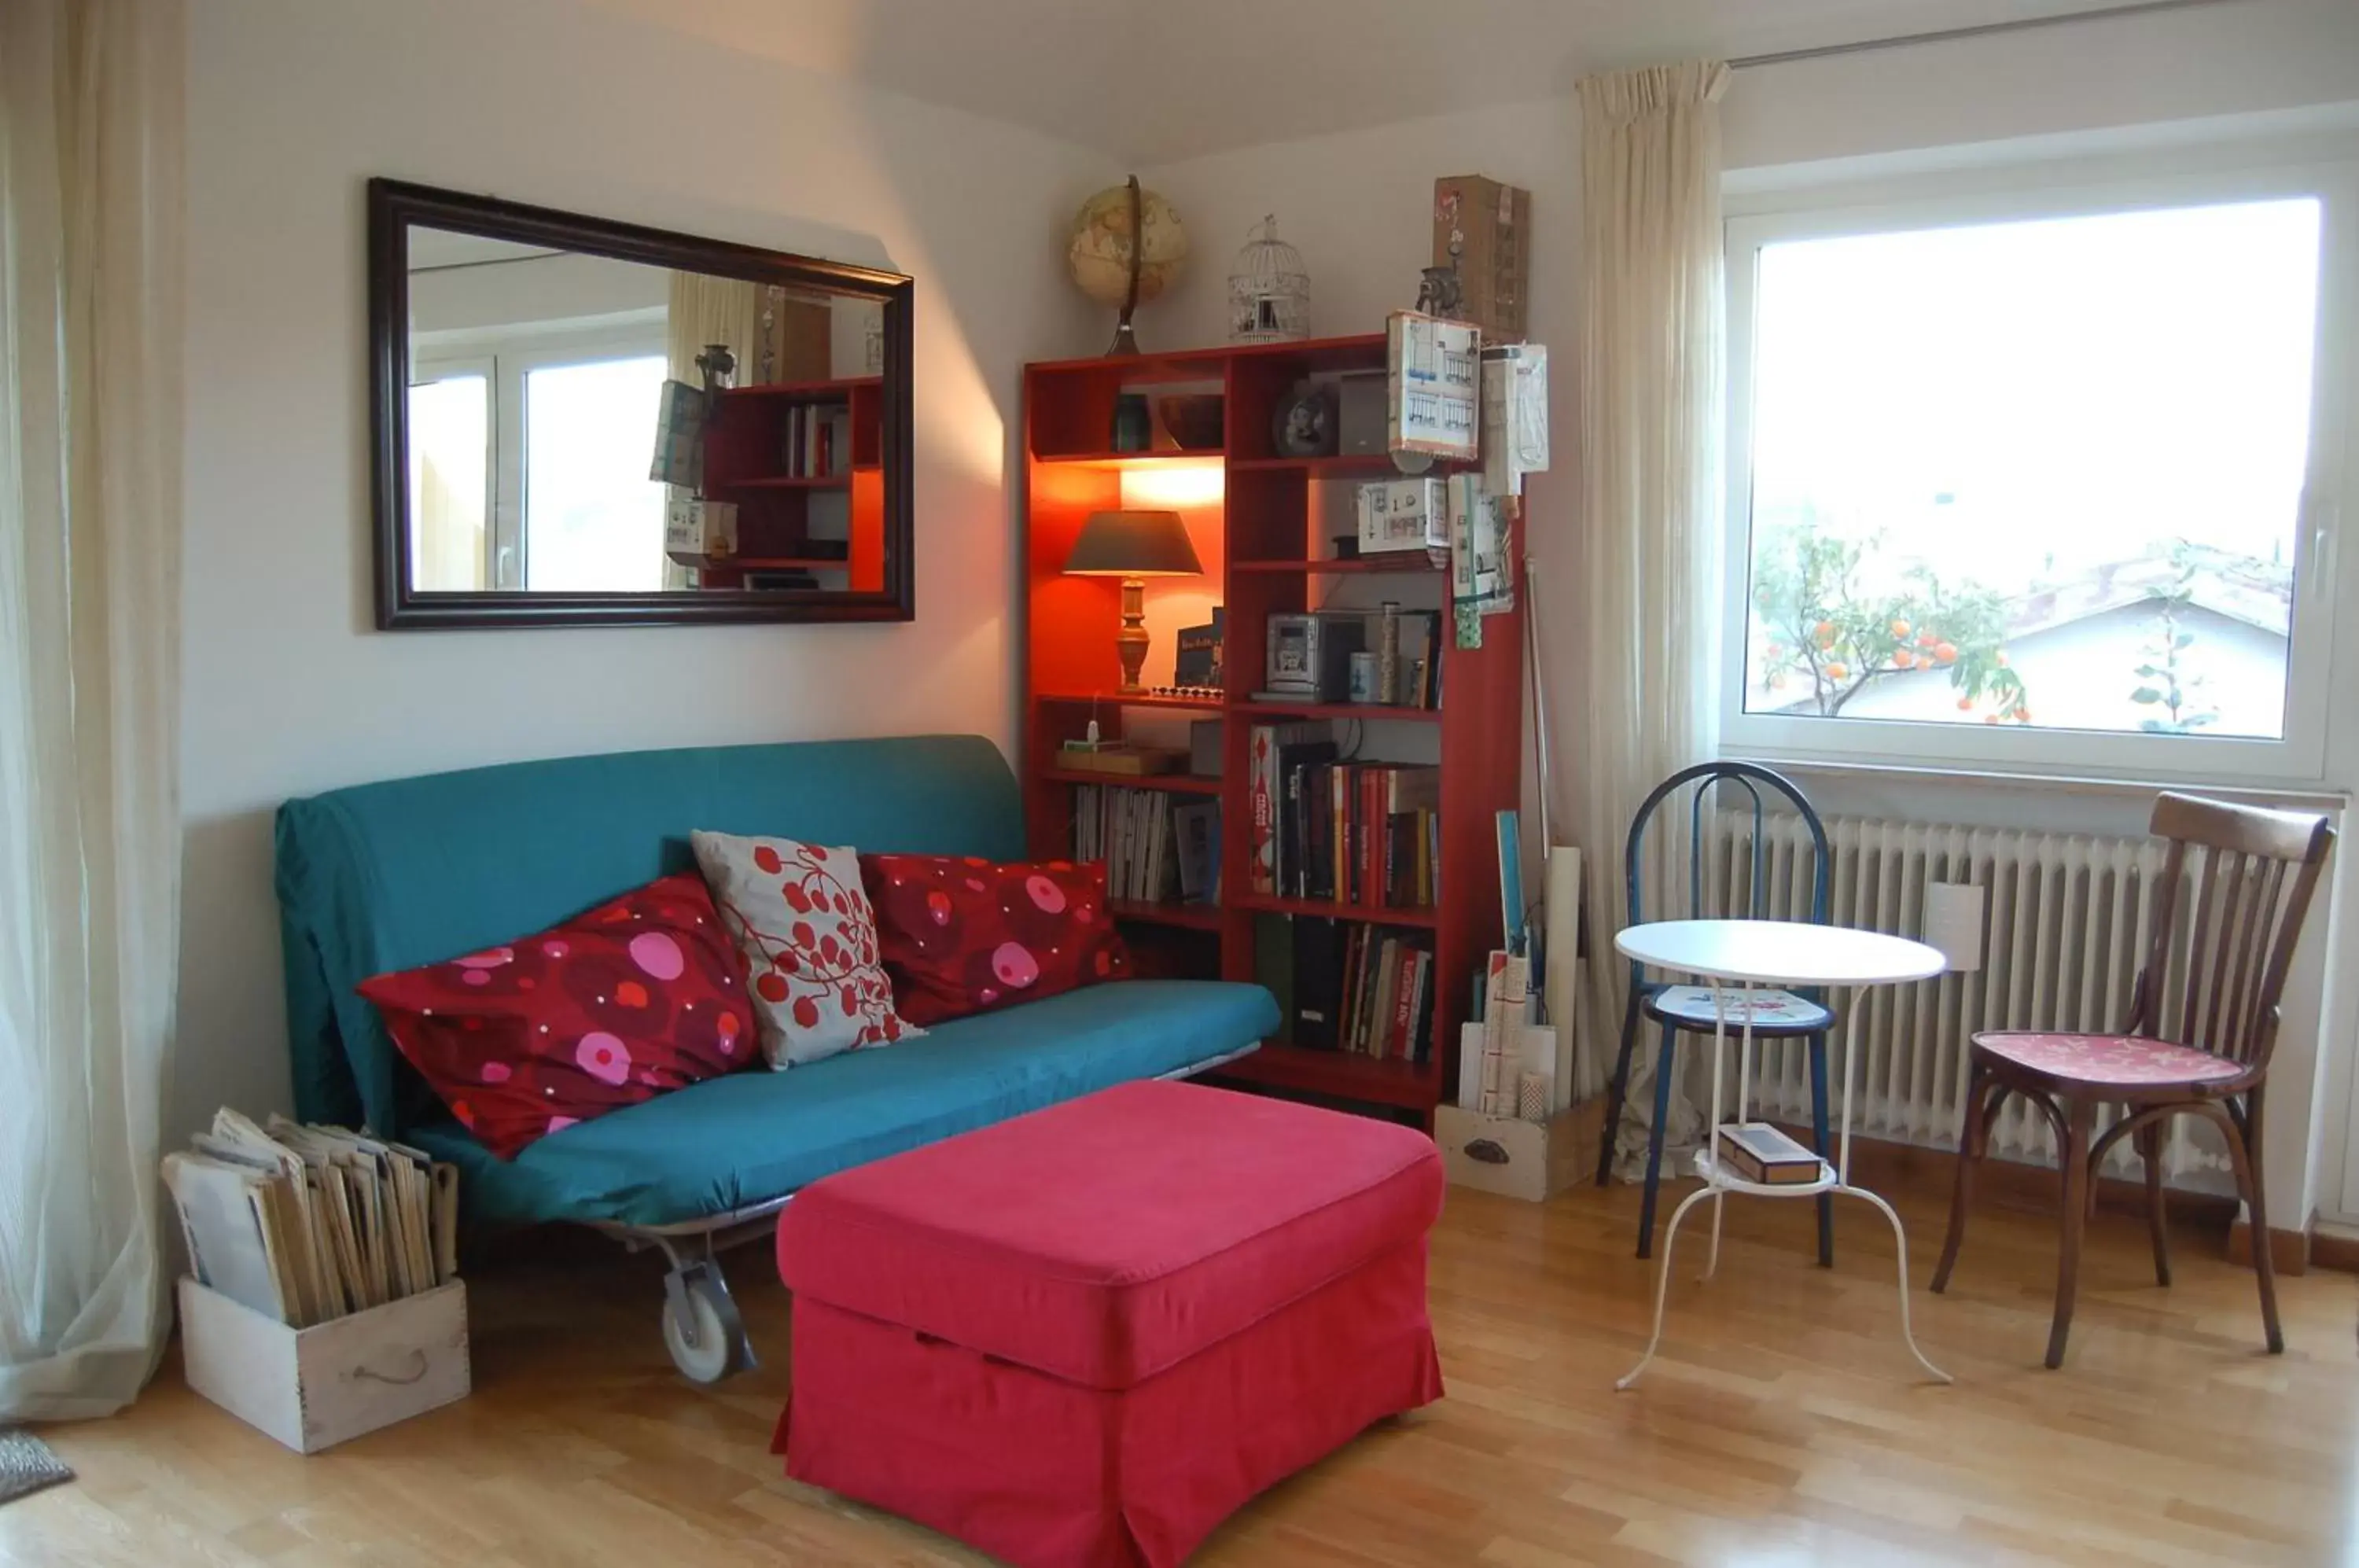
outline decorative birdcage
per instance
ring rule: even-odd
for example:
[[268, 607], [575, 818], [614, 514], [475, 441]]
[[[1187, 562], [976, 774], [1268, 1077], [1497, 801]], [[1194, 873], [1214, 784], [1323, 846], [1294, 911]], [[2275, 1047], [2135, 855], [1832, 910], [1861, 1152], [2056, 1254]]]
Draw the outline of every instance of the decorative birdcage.
[[1230, 342], [1243, 343], [1296, 341], [1309, 337], [1310, 282], [1299, 251], [1277, 238], [1274, 215], [1266, 217], [1239, 254], [1229, 279]]

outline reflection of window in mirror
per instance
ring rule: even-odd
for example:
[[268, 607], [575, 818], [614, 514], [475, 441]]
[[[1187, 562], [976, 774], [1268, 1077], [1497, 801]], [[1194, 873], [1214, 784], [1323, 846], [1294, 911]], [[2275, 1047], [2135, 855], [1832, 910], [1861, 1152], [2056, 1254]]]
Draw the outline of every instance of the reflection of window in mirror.
[[665, 587], [664, 489], [647, 479], [649, 443], [667, 365], [669, 272], [658, 267], [429, 230], [410, 231], [412, 581], [420, 591], [652, 592]]
[[429, 592], [477, 592], [488, 586], [491, 450], [490, 364], [479, 369], [447, 365], [422, 372], [409, 389], [409, 493], [412, 506], [411, 575], [419, 590]]

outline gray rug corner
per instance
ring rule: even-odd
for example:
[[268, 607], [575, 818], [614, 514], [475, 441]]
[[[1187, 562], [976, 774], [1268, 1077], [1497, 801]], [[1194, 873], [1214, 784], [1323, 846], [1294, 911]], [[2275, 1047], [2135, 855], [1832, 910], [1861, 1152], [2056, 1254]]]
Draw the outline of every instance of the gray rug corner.
[[0, 1429], [0, 1506], [73, 1478], [74, 1472], [55, 1455], [45, 1442], [29, 1432], [19, 1428]]

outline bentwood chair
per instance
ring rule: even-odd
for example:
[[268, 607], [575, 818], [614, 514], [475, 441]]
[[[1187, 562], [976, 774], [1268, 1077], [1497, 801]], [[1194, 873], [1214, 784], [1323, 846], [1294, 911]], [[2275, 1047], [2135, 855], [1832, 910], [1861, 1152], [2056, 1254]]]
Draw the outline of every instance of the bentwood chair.
[[[2335, 834], [2323, 816], [2268, 811], [2164, 792], [2154, 807], [2150, 831], [2169, 842], [2154, 908], [2152, 940], [2121, 1032], [2109, 1035], [2017, 1031], [1978, 1033], [1972, 1047], [1950, 1226], [1930, 1289], [1944, 1291], [1961, 1249], [1975, 1171], [1986, 1154], [1992, 1125], [2007, 1097], [2018, 1094], [2049, 1122], [2058, 1139], [2063, 1187], [2059, 1281], [2045, 1366], [2060, 1367], [2073, 1312], [2082, 1241], [2098, 1170], [2115, 1141], [2128, 1136], [2142, 1160], [2157, 1282], [2171, 1283], [2160, 1163], [2164, 1133], [2174, 1116], [2198, 1114], [2219, 1127], [2248, 1216], [2267, 1351], [2282, 1352], [2263, 1185], [2265, 1087], [2288, 970]], [[2175, 929], [2182, 882], [2195, 890], [2191, 924], [2183, 936]], [[2111, 1105], [2123, 1113], [2097, 1133], [2097, 1114]]]
[[[1625, 844], [1627, 924], [1647, 920], [1642, 897], [1648, 828], [1658, 807], [1692, 785], [1686, 809], [1685, 909], [1656, 914], [1655, 919], [1773, 918], [1770, 833], [1765, 795], [1781, 798], [1804, 826], [1810, 843], [1810, 922], [1823, 925], [1828, 920], [1830, 851], [1823, 823], [1798, 787], [1780, 774], [1749, 762], [1715, 762], [1689, 768], [1663, 781], [1640, 804]], [[1718, 1027], [1711, 987], [1647, 980], [1643, 965], [1634, 961], [1595, 1181], [1603, 1187], [1610, 1179], [1641, 1016], [1660, 1026], [1649, 1140], [1636, 1248], [1640, 1259], [1651, 1254], [1663, 1146], [1674, 1073], [1676, 1039], [1681, 1034], [1712, 1036]], [[1807, 1040], [1816, 1153], [1826, 1154], [1829, 1133], [1825, 1038], [1834, 1018], [1816, 987], [1794, 991], [1757, 988], [1752, 993], [1756, 1040]], [[1714, 863], [1723, 786], [1750, 802], [1749, 865], [1706, 868]], [[1832, 1199], [1822, 1192], [1817, 1200], [1820, 1262], [1832, 1264]], [[1664, 886], [1677, 889], [1676, 843], [1658, 844], [1658, 858], [1668, 865]], [[1726, 886], [1740, 869], [1746, 873], [1736, 888]]]

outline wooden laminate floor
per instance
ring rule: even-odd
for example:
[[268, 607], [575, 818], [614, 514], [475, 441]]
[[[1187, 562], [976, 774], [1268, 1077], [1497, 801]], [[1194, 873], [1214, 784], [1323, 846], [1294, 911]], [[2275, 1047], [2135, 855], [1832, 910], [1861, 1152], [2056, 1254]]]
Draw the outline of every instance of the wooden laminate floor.
[[[2264, 1356], [2250, 1274], [2221, 1262], [2217, 1236], [2182, 1236], [2175, 1289], [2153, 1287], [2140, 1224], [2108, 1218], [2095, 1225], [2070, 1363], [2058, 1374], [2041, 1369], [2053, 1261], [2052, 1226], [2043, 1217], [1984, 1210], [1947, 1299], [1922, 1290], [1940, 1237], [1940, 1194], [1902, 1193], [1920, 1341], [1959, 1386], [1925, 1384], [1897, 1342], [1890, 1232], [1863, 1206], [1839, 1211], [1839, 1269], [1831, 1276], [1809, 1265], [1809, 1204], [1732, 1201], [1719, 1279], [1696, 1282], [1702, 1247], [1684, 1251], [1663, 1354], [1636, 1392], [1612, 1389], [1643, 1343], [1651, 1275], [1630, 1253], [1635, 1194], [1582, 1190], [1542, 1208], [1453, 1190], [1433, 1248], [1432, 1302], [1450, 1397], [1275, 1488], [1227, 1524], [1197, 1560], [1207, 1564], [1788, 1565], [1995, 1563], [2317, 1564], [2346, 1561], [2359, 1495], [2359, 1281], [2327, 1272], [2283, 1282], [2288, 1355]], [[735, 1284], [769, 1365], [710, 1392], [676, 1378], [654, 1332], [658, 1268], [583, 1238], [473, 1279], [475, 1394], [465, 1402], [305, 1461], [189, 1394], [172, 1364], [128, 1414], [45, 1433], [82, 1479], [0, 1508], [0, 1563], [440, 1565], [939, 1564], [981, 1561], [942, 1538], [784, 1480], [766, 1447], [784, 1392], [786, 1301], [759, 1251], [737, 1254]]]

